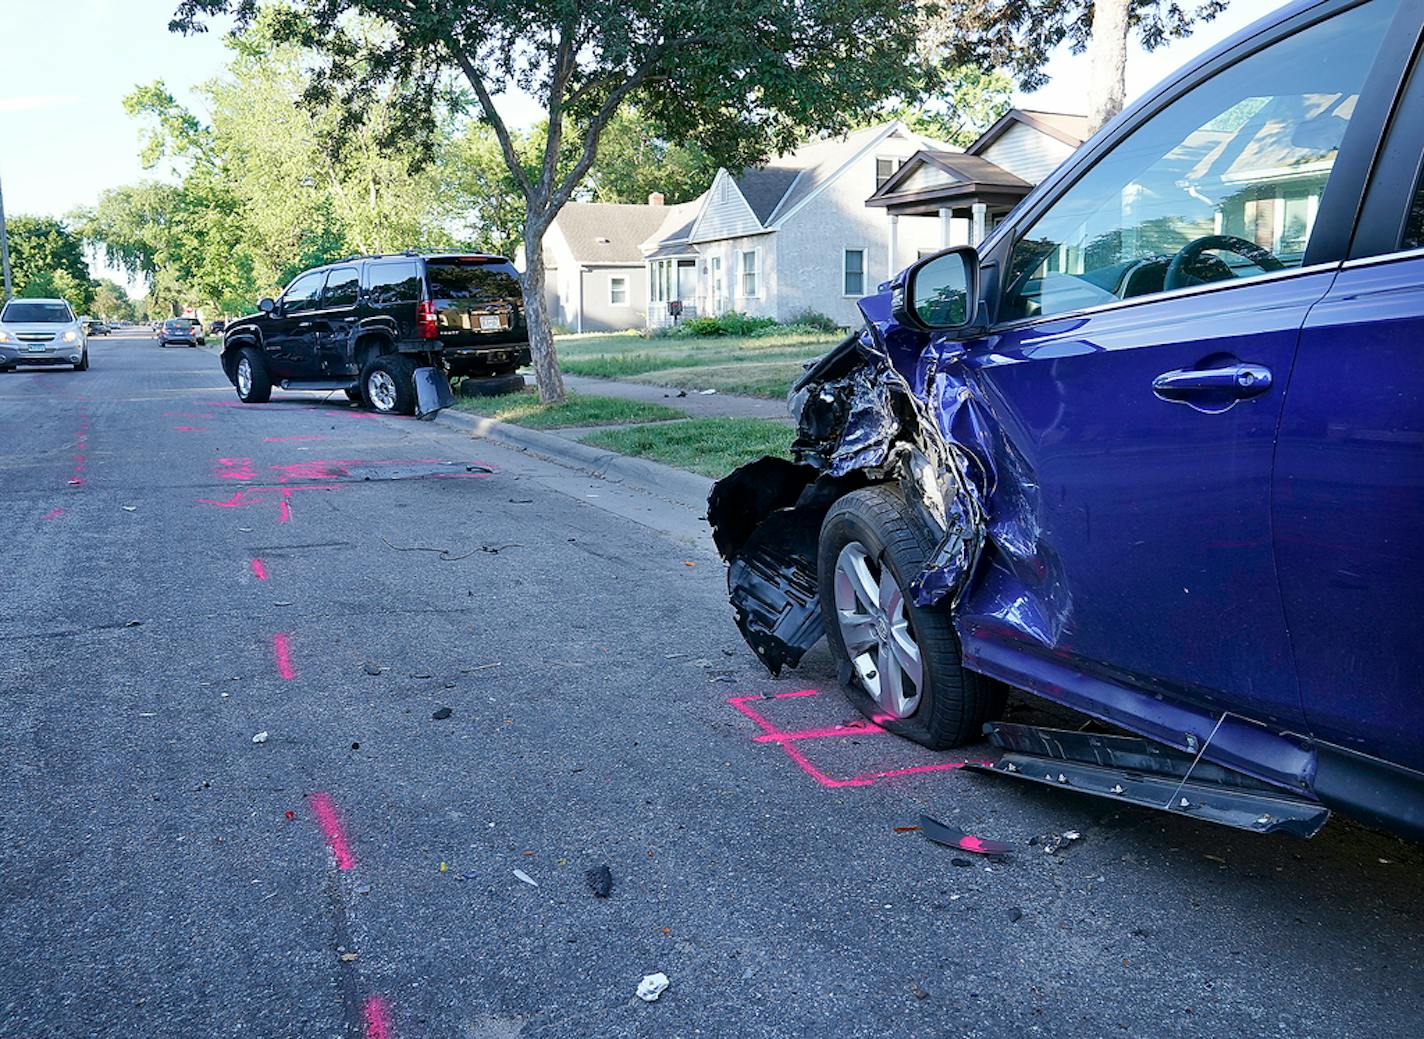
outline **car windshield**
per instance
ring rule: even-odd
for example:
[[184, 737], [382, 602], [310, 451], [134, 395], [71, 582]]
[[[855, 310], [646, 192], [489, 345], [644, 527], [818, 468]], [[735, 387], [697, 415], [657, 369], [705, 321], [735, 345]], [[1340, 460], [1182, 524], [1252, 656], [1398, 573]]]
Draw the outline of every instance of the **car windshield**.
[[62, 303], [44, 303], [10, 302], [0, 316], [0, 321], [22, 323], [70, 323], [74, 319], [68, 307]]

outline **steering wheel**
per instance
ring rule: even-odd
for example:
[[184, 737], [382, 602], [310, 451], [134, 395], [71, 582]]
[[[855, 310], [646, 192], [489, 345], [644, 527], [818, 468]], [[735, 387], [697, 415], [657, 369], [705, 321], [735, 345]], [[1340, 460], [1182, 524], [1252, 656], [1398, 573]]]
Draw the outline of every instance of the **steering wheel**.
[[1236, 254], [1265, 271], [1276, 271], [1284, 269], [1284, 264], [1269, 251], [1245, 239], [1232, 235], [1214, 234], [1201, 237], [1187, 244], [1171, 258], [1164, 277], [1163, 291], [1186, 287], [1220, 279], [1216, 277], [1202, 278], [1192, 273], [1193, 268], [1197, 268], [1206, 250], [1222, 250]]

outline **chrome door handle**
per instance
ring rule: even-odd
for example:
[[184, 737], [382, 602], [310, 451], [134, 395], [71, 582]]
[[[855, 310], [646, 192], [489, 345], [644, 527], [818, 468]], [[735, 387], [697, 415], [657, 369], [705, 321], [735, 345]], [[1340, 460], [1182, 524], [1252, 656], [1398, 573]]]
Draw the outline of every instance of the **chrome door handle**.
[[1159, 374], [1153, 381], [1153, 393], [1161, 399], [1171, 402], [1190, 402], [1206, 398], [1237, 400], [1253, 397], [1268, 391], [1273, 383], [1271, 370], [1260, 365], [1242, 363], [1212, 369], [1183, 369]]

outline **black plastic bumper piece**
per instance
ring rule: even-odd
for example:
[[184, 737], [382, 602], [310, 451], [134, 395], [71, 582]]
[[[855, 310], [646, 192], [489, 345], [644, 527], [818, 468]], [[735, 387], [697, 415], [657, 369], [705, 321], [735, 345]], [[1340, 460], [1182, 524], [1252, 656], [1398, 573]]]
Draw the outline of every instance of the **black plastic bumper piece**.
[[966, 765], [976, 771], [989, 772], [1183, 815], [1258, 833], [1284, 832], [1302, 838], [1314, 837], [1328, 820], [1330, 809], [1317, 802], [1294, 796], [1245, 775], [1203, 760], [1193, 764], [1194, 757], [1139, 737], [1094, 734], [1006, 723], [991, 723], [984, 728], [991, 743], [1005, 751], [995, 765]]

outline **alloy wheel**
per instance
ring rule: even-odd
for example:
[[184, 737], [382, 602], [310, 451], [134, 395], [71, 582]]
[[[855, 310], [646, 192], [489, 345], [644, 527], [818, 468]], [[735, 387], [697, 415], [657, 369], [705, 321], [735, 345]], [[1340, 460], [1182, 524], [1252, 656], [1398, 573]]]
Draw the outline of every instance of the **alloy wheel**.
[[394, 379], [388, 372], [377, 370], [371, 373], [367, 380], [367, 394], [373, 405], [379, 411], [390, 411], [395, 408], [397, 401], [397, 387]]
[[245, 397], [251, 393], [253, 381], [253, 375], [250, 361], [244, 357], [239, 360], [237, 367], [237, 388], [241, 396]]
[[904, 594], [887, 565], [872, 558], [863, 544], [851, 540], [840, 552], [835, 565], [834, 588], [836, 619], [842, 641], [861, 684], [881, 708], [894, 719], [908, 718], [918, 709], [923, 683], [922, 654], [911, 627]]

